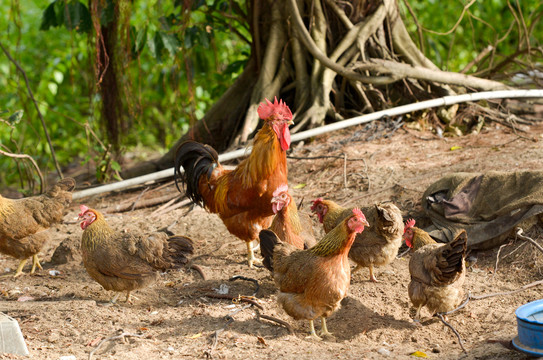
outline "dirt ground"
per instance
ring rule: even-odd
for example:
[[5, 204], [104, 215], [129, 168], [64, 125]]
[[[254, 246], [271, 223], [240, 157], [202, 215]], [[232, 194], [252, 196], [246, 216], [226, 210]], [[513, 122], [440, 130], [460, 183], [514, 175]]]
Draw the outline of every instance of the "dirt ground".
[[[1, 278], [0, 310], [19, 321], [32, 359], [58, 359], [72, 355], [72, 359], [87, 359], [93, 350], [93, 359], [172, 359], [212, 357], [218, 359], [332, 359], [403, 359], [418, 351], [433, 359], [522, 359], [526, 356], [510, 348], [509, 342], [517, 333], [514, 311], [518, 306], [540, 298], [542, 287], [534, 287], [514, 294], [470, 301], [465, 308], [451, 315], [449, 321], [461, 336], [468, 354], [464, 356], [456, 337], [439, 319], [427, 316], [420, 326], [415, 324], [407, 292], [409, 254], [376, 271], [379, 283], [369, 283], [367, 269], [354, 274], [348, 296], [338, 311], [329, 318], [328, 327], [336, 337], [319, 342], [307, 340], [308, 323], [291, 320], [276, 304], [275, 288], [271, 277], [265, 269], [249, 269], [245, 263], [245, 244], [228, 233], [219, 218], [198, 207], [188, 206], [160, 213], [158, 206], [120, 213], [111, 212], [112, 207], [170, 194], [172, 198], [179, 193], [170, 181], [160, 187], [153, 185], [142, 195], [144, 188], [74, 201], [61, 224], [52, 228], [53, 238], [43, 249], [44, 270], [15, 279], [10, 276]], [[346, 205], [367, 204], [387, 200], [395, 201], [405, 217], [413, 216], [425, 224], [419, 201], [425, 188], [446, 173], [461, 171], [543, 169], [542, 126], [515, 133], [506, 127], [491, 125], [478, 134], [452, 138], [440, 138], [430, 132], [401, 128], [391, 135], [389, 127], [378, 128], [368, 125], [320, 137], [304, 144], [293, 144], [293, 157], [337, 156], [341, 158], [289, 159], [289, 180], [293, 195], [308, 212], [310, 200], [322, 196]], [[87, 275], [78, 252], [81, 230], [76, 220], [80, 203], [110, 212], [105, 216], [112, 226], [127, 231], [150, 232], [172, 225], [173, 232], [191, 237], [197, 246], [193, 262], [203, 270], [206, 280], [193, 268], [165, 273], [154, 286], [134, 292], [132, 304], [104, 306], [114, 294], [105, 291]], [[475, 295], [513, 290], [542, 278], [543, 256], [529, 244], [513, 238], [501, 249], [497, 273], [495, 268], [498, 249], [470, 253], [478, 261], [468, 269], [465, 289]], [[257, 317], [254, 307], [205, 296], [227, 288], [229, 295], [252, 295], [256, 284], [246, 280], [228, 281], [235, 274], [258, 280], [257, 302], [264, 308], [259, 313], [284, 320], [292, 326], [292, 334], [282, 325]], [[17, 260], [1, 255], [0, 271], [6, 273], [16, 268]], [[526, 233], [541, 242], [543, 232], [540, 224]], [[137, 335], [104, 341], [98, 349], [99, 342], [122, 333]], [[26, 357], [3, 354], [1, 359], [22, 359]], [[314, 230], [323, 233], [315, 219]], [[63, 250], [53, 254], [61, 242]]]

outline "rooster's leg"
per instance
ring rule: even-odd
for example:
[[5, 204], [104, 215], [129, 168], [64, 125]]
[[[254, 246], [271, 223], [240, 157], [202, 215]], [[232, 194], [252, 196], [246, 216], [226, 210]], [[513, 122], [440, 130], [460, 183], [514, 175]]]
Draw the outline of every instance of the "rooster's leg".
[[37, 254], [35, 254], [32, 259], [33, 259], [33, 263], [32, 268], [30, 272], [32, 275], [35, 271], [37, 266], [40, 270], [44, 270], [43, 269], [39, 261]]
[[379, 282], [375, 276], [374, 273], [373, 265], [369, 265], [370, 281], [375, 282]]
[[247, 256], [248, 264], [250, 268], [255, 268], [254, 264], [256, 263], [254, 262], [260, 263], [260, 260], [256, 259], [254, 255], [254, 250], [259, 248], [257, 246], [253, 248], [253, 241], [248, 241], [250, 242], [246, 242], [247, 248]]
[[316, 333], [314, 326], [314, 322], [313, 320], [309, 320], [310, 326], [310, 335], [305, 338], [310, 338], [316, 340], [322, 340]]
[[15, 274], [14, 273], [14, 277], [17, 277], [23, 274], [23, 269], [27, 261], [27, 259], [23, 259], [25, 260], [21, 260]]
[[321, 321], [322, 325], [321, 327], [321, 331], [320, 335], [324, 337], [325, 336], [333, 336], [332, 333], [329, 332], [327, 328], [326, 322], [326, 318], [323, 316], [321, 316]]

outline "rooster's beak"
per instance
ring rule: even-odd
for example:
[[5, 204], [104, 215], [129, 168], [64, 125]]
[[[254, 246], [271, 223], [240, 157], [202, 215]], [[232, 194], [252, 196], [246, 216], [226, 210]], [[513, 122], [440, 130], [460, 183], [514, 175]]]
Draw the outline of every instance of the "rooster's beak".
[[289, 126], [294, 124], [293, 120], [292, 119], [288, 121], [287, 124], [288, 126], [289, 124]]

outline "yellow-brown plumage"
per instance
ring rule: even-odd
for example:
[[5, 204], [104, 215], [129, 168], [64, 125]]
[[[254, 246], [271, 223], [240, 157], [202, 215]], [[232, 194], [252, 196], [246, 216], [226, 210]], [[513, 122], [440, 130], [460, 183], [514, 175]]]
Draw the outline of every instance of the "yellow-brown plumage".
[[[361, 208], [371, 225], [371, 228], [358, 235], [349, 253], [349, 258], [357, 264], [355, 271], [363, 267], [368, 267], [370, 274], [370, 280], [375, 282], [377, 280], [374, 274], [374, 267], [384, 266], [392, 262], [396, 257], [402, 242], [402, 237], [404, 230], [403, 218], [401, 212], [396, 205], [390, 202], [384, 202]], [[323, 225], [325, 232], [330, 231], [346, 217], [348, 216], [352, 209], [343, 207], [330, 200], [317, 199], [311, 209], [317, 213], [320, 221]]]
[[32, 274], [36, 267], [42, 268], [37, 255], [49, 237], [48, 229], [52, 224], [59, 223], [62, 219], [65, 207], [70, 204], [72, 197], [72, 192], [75, 187], [75, 181], [71, 178], [66, 178], [59, 181], [45, 193], [41, 195], [15, 200], [0, 196], [0, 252], [21, 260], [15, 276], [22, 274], [23, 267], [29, 257], [33, 257]]
[[417, 309], [415, 318], [419, 319], [421, 307], [426, 306], [431, 314], [450, 311], [458, 306], [463, 299], [463, 286], [465, 279], [465, 265], [464, 260], [467, 249], [467, 235], [465, 231], [460, 231], [452, 242], [445, 244], [436, 243], [424, 230], [414, 227], [407, 227], [404, 237], [408, 246], [412, 247], [413, 251], [409, 264], [411, 279], [408, 289], [410, 300]]
[[[313, 248], [306, 250], [300, 250], [288, 244], [281, 242], [273, 232], [268, 230], [263, 230], [260, 236], [262, 253], [265, 258], [271, 257], [274, 279], [279, 291], [277, 301], [286, 312], [295, 319], [303, 319], [312, 321], [318, 317], [323, 318], [323, 331], [327, 333], [324, 319], [339, 308], [341, 300], [346, 296], [350, 281], [350, 268], [348, 258], [348, 253], [357, 233], [362, 232], [367, 222], [360, 211], [361, 216], [353, 215], [345, 220], [327, 234]], [[316, 336], [313, 328], [311, 334]]]
[[193, 245], [191, 239], [181, 236], [172, 236], [159, 232], [148, 236], [140, 234], [122, 233], [116, 231], [108, 225], [102, 214], [98, 211], [82, 207], [82, 212], [79, 217], [83, 219], [82, 226], [83, 230], [81, 245], [82, 256], [84, 265], [89, 275], [107, 290], [112, 290], [118, 292], [126, 292], [145, 287], [155, 282], [159, 276], [159, 271], [164, 271], [168, 269], [177, 268], [187, 263], [189, 255], [193, 253]]

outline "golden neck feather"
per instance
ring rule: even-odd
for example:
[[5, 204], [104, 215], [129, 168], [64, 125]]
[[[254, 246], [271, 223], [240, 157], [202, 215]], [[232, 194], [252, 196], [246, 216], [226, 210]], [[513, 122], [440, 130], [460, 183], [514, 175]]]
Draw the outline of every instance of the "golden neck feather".
[[286, 153], [282, 150], [276, 134], [270, 125], [266, 122], [262, 128], [258, 132], [255, 136], [253, 144], [253, 148], [248, 158], [241, 162], [235, 171], [241, 176], [242, 184], [243, 188], [249, 188], [255, 186], [258, 182], [271, 176], [278, 166], [283, 166], [286, 173]]
[[100, 212], [95, 211], [96, 216], [96, 220], [92, 223], [83, 231], [82, 240], [82, 246], [86, 248], [91, 250], [114, 234], [115, 232], [108, 224], [103, 216]]
[[332, 201], [328, 200], [324, 200], [323, 203], [328, 209], [324, 217], [324, 226], [326, 231], [331, 231], [336, 225], [338, 221], [338, 218], [342, 215], [345, 208]]
[[431, 238], [429, 234], [425, 231], [416, 227], [413, 227], [413, 232], [414, 234], [412, 242], [413, 246], [413, 250], [415, 251], [426, 245], [431, 244], [435, 244], [436, 242], [435, 240]]
[[337, 255], [343, 253], [347, 254], [351, 247], [357, 234], [349, 232], [347, 226], [347, 218], [341, 223], [325, 235], [315, 246], [308, 250], [315, 255], [322, 257]]

